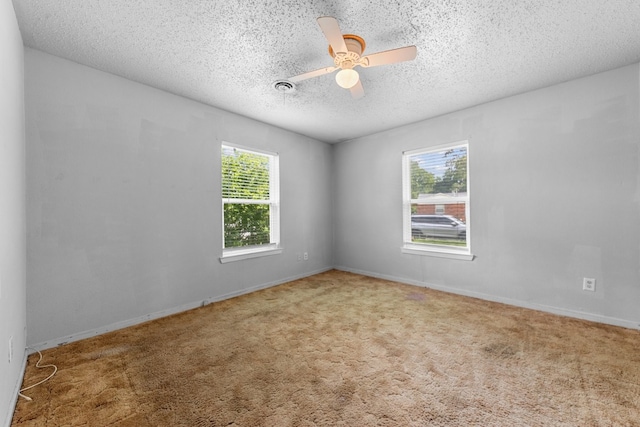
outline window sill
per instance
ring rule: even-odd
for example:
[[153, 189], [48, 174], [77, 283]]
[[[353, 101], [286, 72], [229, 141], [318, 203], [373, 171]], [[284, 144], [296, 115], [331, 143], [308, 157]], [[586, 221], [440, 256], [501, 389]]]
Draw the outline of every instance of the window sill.
[[461, 260], [468, 261], [472, 261], [475, 256], [467, 251], [461, 251], [453, 249], [445, 249], [429, 247], [424, 247], [417, 245], [406, 245], [401, 248], [402, 253], [426, 256]]
[[223, 252], [223, 255], [219, 258], [221, 263], [235, 262], [236, 261], [279, 254], [283, 252], [282, 248], [270, 246], [271, 247], [263, 248], [239, 249], [230, 250]]

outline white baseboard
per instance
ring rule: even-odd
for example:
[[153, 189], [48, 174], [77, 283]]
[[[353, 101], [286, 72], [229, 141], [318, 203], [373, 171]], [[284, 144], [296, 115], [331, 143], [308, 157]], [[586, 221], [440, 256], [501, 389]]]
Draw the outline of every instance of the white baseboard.
[[11, 427], [12, 421], [19, 396], [17, 395], [20, 391], [25, 374], [28, 356], [28, 352], [24, 351], [22, 365], [19, 376], [14, 387], [14, 391], [12, 395], [12, 399], [9, 403], [8, 409], [10, 409], [6, 415], [6, 419], [3, 425], [6, 427]]
[[570, 317], [611, 325], [640, 330], [640, 322], [606, 316], [585, 312], [523, 301], [476, 292], [458, 289], [446, 286], [434, 285], [409, 279], [392, 276], [339, 266], [334, 269], [397, 282], [446, 292], [510, 305]]
[[321, 273], [333, 269], [332, 267], [322, 269], [261, 284], [251, 287], [221, 295], [210, 297], [203, 300], [196, 301], [123, 321], [114, 323], [97, 328], [33, 344], [29, 344], [28, 348], [33, 354], [37, 350], [42, 350], [77, 341], [121, 329], [148, 321], [168, 316], [213, 303], [257, 291]]
[[[425, 287], [455, 294], [487, 300], [519, 307], [542, 311], [554, 314], [633, 329], [640, 329], [640, 322], [606, 316], [574, 310], [539, 304], [481, 293], [454, 288], [446, 286], [434, 285], [409, 279], [339, 266], [326, 268], [265, 283], [241, 290], [196, 301], [116, 323], [39, 343], [29, 345], [30, 354], [38, 350], [42, 350], [121, 329], [148, 321], [175, 314], [215, 302], [228, 299], [324, 272], [334, 268], [340, 270], [377, 278], [394, 281], [420, 287]], [[26, 367], [26, 355], [24, 363]]]

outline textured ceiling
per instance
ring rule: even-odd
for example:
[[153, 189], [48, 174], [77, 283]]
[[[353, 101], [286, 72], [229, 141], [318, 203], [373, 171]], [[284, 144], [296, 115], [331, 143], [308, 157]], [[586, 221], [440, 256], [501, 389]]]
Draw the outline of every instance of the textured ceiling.
[[[13, 0], [25, 45], [89, 66], [327, 142], [339, 142], [508, 96], [640, 61], [640, 0], [430, 0], [349, 0], [329, 1], [307, 0], [64, 0]], [[343, 33], [359, 34], [367, 43], [365, 54], [416, 44], [418, 51], [415, 61], [359, 70], [366, 95], [357, 101], [335, 84], [334, 73], [298, 83], [296, 92], [284, 95], [273, 88], [274, 81], [332, 65], [324, 37], [315, 19], [321, 16], [335, 16]]]

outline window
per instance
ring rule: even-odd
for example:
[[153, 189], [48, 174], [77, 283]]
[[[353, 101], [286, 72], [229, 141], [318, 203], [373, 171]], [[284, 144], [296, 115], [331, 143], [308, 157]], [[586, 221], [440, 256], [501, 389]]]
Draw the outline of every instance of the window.
[[404, 239], [403, 252], [408, 253], [428, 254], [461, 259], [472, 259], [469, 242], [469, 188], [468, 165], [468, 144], [467, 141], [406, 152], [403, 155], [403, 225]]
[[279, 243], [279, 171], [277, 154], [256, 151], [223, 143], [221, 151], [223, 222], [223, 249], [222, 262], [280, 253]]

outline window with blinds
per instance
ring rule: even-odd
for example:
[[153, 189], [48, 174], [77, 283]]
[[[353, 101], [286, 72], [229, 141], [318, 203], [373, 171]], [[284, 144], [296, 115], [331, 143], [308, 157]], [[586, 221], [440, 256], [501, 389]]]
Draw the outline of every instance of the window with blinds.
[[243, 252], [258, 251], [279, 246], [279, 183], [278, 158], [277, 154], [261, 152], [226, 144], [221, 147], [222, 177], [223, 229], [223, 252]]
[[469, 186], [468, 163], [468, 144], [467, 141], [410, 151], [403, 153], [403, 203], [404, 247], [417, 250], [469, 253]]

